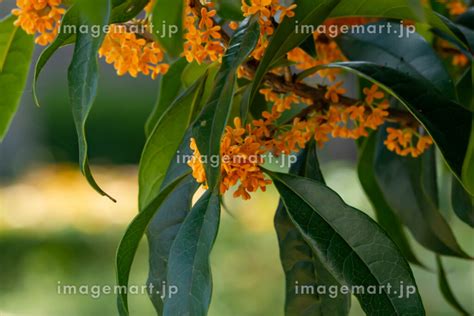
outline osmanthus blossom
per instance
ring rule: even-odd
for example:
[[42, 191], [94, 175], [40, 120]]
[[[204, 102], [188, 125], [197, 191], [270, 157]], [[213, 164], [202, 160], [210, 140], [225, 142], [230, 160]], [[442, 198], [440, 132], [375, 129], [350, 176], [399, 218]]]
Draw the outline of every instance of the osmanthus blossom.
[[[363, 89], [364, 100], [356, 100], [352, 103], [347, 103], [344, 81], [339, 80], [339, 69], [322, 69], [316, 74], [327, 84], [324, 96], [327, 106], [323, 108], [316, 107], [312, 99], [290, 92], [275, 91], [273, 87], [261, 87], [260, 92], [271, 106], [271, 110], [262, 113], [261, 118], [255, 119], [244, 126], [240, 117], [233, 118], [233, 126], [227, 126], [221, 142], [221, 156], [227, 158], [222, 160], [220, 192], [224, 193], [237, 184], [234, 196], [249, 199], [251, 193], [259, 189], [264, 190], [271, 181], [266, 179], [260, 167], [265, 161], [264, 156], [269, 153], [276, 155], [289, 154], [301, 151], [313, 138], [320, 147], [332, 138], [358, 139], [369, 135], [369, 131], [377, 129], [389, 119], [389, 101], [376, 84]], [[150, 27], [150, 16], [156, 0], [152, 0], [145, 8], [146, 18], [119, 24], [112, 24], [99, 51], [99, 56], [114, 67], [119, 76], [127, 74], [136, 77], [141, 74], [154, 78], [168, 71], [170, 65], [164, 61], [166, 52], [148, 31]], [[221, 27], [215, 20], [217, 13], [212, 2], [198, 2], [185, 0], [184, 15], [184, 49], [182, 55], [189, 63], [221, 62], [227, 44]], [[17, 8], [11, 12], [19, 18], [14, 22], [28, 33], [37, 35], [35, 41], [40, 45], [48, 45], [56, 38], [65, 9], [60, 0], [17, 0]], [[295, 4], [283, 5], [277, 0], [252, 0], [242, 2], [242, 13], [244, 17], [257, 16], [260, 29], [258, 42], [250, 57], [257, 62], [264, 54], [275, 28], [275, 24], [294, 17]], [[298, 46], [286, 54], [288, 61], [292, 62], [295, 70], [301, 71], [346, 59], [334, 40], [323, 33], [316, 31], [313, 36], [317, 58]], [[433, 144], [431, 137], [417, 127], [398, 122], [399, 127], [387, 127], [387, 138], [384, 143], [389, 150], [403, 156], [418, 157]], [[195, 155], [188, 163], [198, 183], [207, 184], [202, 158], [193, 138], [190, 145]], [[291, 122], [282, 123], [278, 121], [284, 112], [292, 109], [296, 104], [305, 105], [309, 110], [305, 117], [295, 117]], [[359, 25], [375, 21], [367, 18], [344, 18], [327, 20], [324, 25]], [[446, 5], [452, 16], [466, 12], [467, 7], [459, 0], [437, 0]], [[462, 54], [454, 54], [452, 63], [457, 66], [465, 66], [467, 58]], [[252, 80], [252, 75], [243, 66], [238, 69], [238, 77]], [[126, 26], [131, 24], [142, 26], [142, 33], [136, 33]], [[270, 70], [275, 75], [285, 74], [284, 66]], [[232, 30], [236, 30], [240, 22], [230, 21], [227, 26]], [[440, 42], [444, 48], [450, 44]]]

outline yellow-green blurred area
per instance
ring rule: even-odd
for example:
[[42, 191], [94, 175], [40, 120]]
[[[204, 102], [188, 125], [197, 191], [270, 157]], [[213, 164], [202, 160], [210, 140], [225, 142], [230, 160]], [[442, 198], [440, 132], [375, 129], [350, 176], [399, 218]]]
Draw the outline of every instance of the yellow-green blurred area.
[[[66, 74], [72, 50], [68, 47], [63, 49], [50, 60], [39, 81], [40, 109], [32, 103], [31, 85], [26, 88], [20, 109], [5, 140], [0, 146], [0, 315], [54, 316], [71, 315], [116, 315], [115, 295], [103, 295], [95, 299], [88, 295], [58, 295], [57, 285], [115, 285], [114, 259], [116, 247], [127, 225], [137, 212], [137, 165], [144, 142], [143, 125], [154, 104], [157, 82], [141, 78], [117, 77], [110, 66], [101, 64], [101, 80], [98, 97], [87, 124], [90, 158], [96, 178], [104, 189], [119, 201], [115, 204], [94, 192], [79, 173], [77, 165], [77, 142], [70, 108], [68, 104]], [[226, 196], [219, 235], [212, 253], [214, 290], [210, 312], [212, 316], [240, 316], [283, 315], [284, 293], [284, 279], [279, 259], [277, 240], [273, 228], [273, 217], [278, 200], [275, 190], [271, 187], [268, 192], [255, 194], [251, 201], [245, 202]], [[362, 192], [355, 170], [356, 152], [352, 142], [333, 141], [320, 152], [323, 171], [329, 186], [338, 192], [346, 202], [372, 215], [370, 204]], [[445, 303], [437, 286], [433, 254], [412, 243], [431, 271], [413, 267], [428, 315], [455, 315], [455, 311]], [[474, 271], [469, 261], [446, 258], [444, 262], [454, 292], [468, 310], [474, 312], [473, 287]], [[470, 254], [474, 254], [474, 245], [470, 229], [455, 218], [446, 201], [443, 201], [443, 213], [450, 222], [460, 243]], [[148, 271], [146, 241], [144, 241], [136, 257], [130, 284], [141, 285], [145, 283]], [[145, 295], [130, 295], [131, 315], [155, 315], [152, 306]], [[0, 6], [0, 17], [6, 13], [13, 2], [5, 0]], [[352, 315], [364, 315], [354, 298]], [[444, 191], [448, 190], [447, 181], [440, 180]]]

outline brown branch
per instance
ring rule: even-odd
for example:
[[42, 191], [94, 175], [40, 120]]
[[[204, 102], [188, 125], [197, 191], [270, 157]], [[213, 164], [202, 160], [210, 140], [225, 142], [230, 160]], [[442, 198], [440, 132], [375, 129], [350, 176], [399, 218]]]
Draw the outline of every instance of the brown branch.
[[[278, 93], [293, 93], [299, 96], [313, 101], [313, 106], [304, 109], [297, 117], [305, 117], [313, 111], [318, 110], [328, 109], [331, 104], [331, 102], [325, 98], [325, 95], [327, 88], [324, 86], [313, 87], [300, 82], [287, 82], [284, 77], [271, 73], [267, 73], [264, 77], [263, 82], [273, 90]], [[394, 121], [410, 125], [416, 124], [416, 121], [409, 112], [390, 108], [388, 121]], [[245, 72], [250, 76], [249, 80], [254, 77], [257, 66], [256, 62], [253, 60], [241, 65], [245, 68]], [[359, 100], [340, 95], [340, 104], [346, 106], [350, 106], [359, 102]]]

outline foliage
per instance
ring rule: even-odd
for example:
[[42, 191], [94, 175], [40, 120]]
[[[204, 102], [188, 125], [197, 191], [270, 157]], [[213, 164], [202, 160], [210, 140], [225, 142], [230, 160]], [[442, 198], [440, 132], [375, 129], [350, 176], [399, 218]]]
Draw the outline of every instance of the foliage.
[[[150, 265], [148, 284], [177, 286], [178, 292], [164, 298], [153, 292], [149, 295], [158, 315], [206, 315], [211, 301], [212, 277], [209, 257], [219, 228], [222, 195], [232, 189], [234, 198], [250, 199], [254, 193], [274, 183], [282, 199], [274, 217], [286, 285], [285, 315], [347, 315], [350, 311], [350, 294], [354, 294], [367, 315], [425, 315], [425, 311], [409, 263], [427, 268], [412, 246], [405, 228], [420, 245], [433, 252], [437, 259], [439, 286], [448, 303], [463, 315], [468, 313], [456, 299], [442, 264], [441, 256], [472, 259], [461, 247], [440, 209], [437, 171], [446, 165], [452, 176], [451, 198], [454, 214], [472, 228], [474, 215], [474, 70], [472, 63], [474, 48], [473, 6], [463, 0], [401, 0], [356, 2], [343, 0], [296, 0], [290, 4], [272, 0], [202, 2], [195, 0], [113, 0], [105, 1], [17, 0], [17, 8], [0, 23], [0, 136], [3, 140], [25, 86], [34, 44], [49, 45], [37, 60], [33, 82], [33, 99], [39, 104], [35, 85], [43, 68], [58, 49], [69, 44], [75, 45], [67, 76], [70, 102], [78, 138], [80, 169], [94, 190], [113, 199], [95, 182], [88, 161], [86, 122], [98, 90], [100, 56], [121, 75], [144, 76], [159, 80], [157, 101], [145, 127], [146, 141], [139, 166], [139, 212], [127, 229], [118, 248], [116, 260], [118, 285], [127, 286], [133, 260], [143, 234], [149, 239]], [[376, 221], [346, 203], [324, 182], [316, 151], [333, 138], [353, 139], [359, 147], [358, 176], [375, 210]], [[298, 287], [337, 287], [341, 292], [336, 298], [298, 293]], [[292, 164], [288, 174], [262, 167], [276, 157], [289, 157]], [[129, 314], [127, 293], [120, 293], [117, 303], [120, 316]], [[376, 293], [364, 292], [376, 287]]]

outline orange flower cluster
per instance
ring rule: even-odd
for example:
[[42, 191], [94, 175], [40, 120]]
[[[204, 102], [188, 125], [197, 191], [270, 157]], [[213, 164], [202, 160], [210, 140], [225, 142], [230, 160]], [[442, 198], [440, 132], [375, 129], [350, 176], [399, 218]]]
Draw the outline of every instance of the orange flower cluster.
[[[307, 53], [301, 48], [295, 48], [287, 53], [288, 60], [294, 62], [296, 69], [301, 70], [305, 70], [313, 67], [332, 63], [338, 61], [344, 61], [345, 58], [335, 42], [330, 40], [328, 43], [320, 42], [316, 42], [316, 48], [318, 57], [314, 58]], [[329, 79], [330, 81], [334, 81], [337, 75], [340, 71], [337, 69], [323, 69], [318, 72], [319, 76]]]
[[[234, 118], [234, 128], [228, 126], [222, 139], [221, 146], [222, 163], [221, 168], [222, 176], [220, 190], [222, 194], [240, 181], [239, 187], [233, 196], [246, 199], [250, 198], [250, 193], [255, 191], [259, 188], [264, 191], [266, 186], [270, 181], [266, 180], [259, 166], [264, 162], [264, 154], [269, 153], [276, 155], [295, 153], [305, 148], [307, 143], [314, 138], [320, 147], [332, 137], [355, 139], [368, 135], [368, 129], [375, 130], [384, 123], [389, 114], [387, 110], [389, 106], [384, 94], [376, 85], [363, 89], [365, 99], [352, 106], [340, 104], [340, 96], [346, 92], [339, 82], [327, 88], [326, 98], [330, 103], [329, 109], [322, 111], [314, 111], [306, 119], [295, 118], [291, 124], [285, 124], [281, 125], [278, 121], [284, 111], [291, 109], [292, 105], [302, 103], [312, 107], [312, 100], [305, 99], [293, 94], [280, 94], [268, 89], [259, 90], [265, 97], [267, 101], [273, 103], [271, 111], [262, 112], [262, 119], [254, 120], [243, 129], [239, 118]], [[414, 157], [418, 156], [432, 144], [430, 136], [418, 136], [418, 142], [416, 148], [410, 144], [414, 131], [408, 128], [403, 130], [402, 134], [395, 134], [395, 129], [389, 129], [389, 135], [385, 143], [389, 150], [393, 150], [402, 155], [410, 154]], [[190, 146], [194, 153], [194, 158], [188, 163], [193, 171], [193, 175], [199, 183], [205, 183], [206, 177], [200, 154], [193, 139]]]
[[129, 73], [132, 77], [136, 77], [140, 73], [146, 75], [150, 75], [154, 80], [160, 73], [164, 74], [168, 71], [169, 65], [162, 62], [164, 58], [163, 51], [156, 42], [150, 42], [143, 38], [138, 38], [135, 33], [128, 32], [125, 26], [115, 24], [110, 26], [110, 32], [106, 35], [103, 43], [99, 51], [99, 56], [104, 56], [108, 64], [113, 64], [119, 76]]
[[188, 62], [196, 61], [199, 64], [208, 59], [212, 61], [220, 61], [224, 51], [224, 46], [221, 40], [221, 28], [219, 25], [215, 25], [213, 18], [216, 14], [216, 10], [211, 10], [213, 3], [209, 2], [202, 6], [200, 12], [200, 18], [193, 9], [192, 9], [188, 0], [185, 10], [185, 18], [184, 25], [186, 32], [184, 36], [185, 37], [184, 50], [184, 55]]
[[[418, 134], [414, 129], [410, 128], [398, 129], [389, 127], [391, 128], [387, 128], [388, 135], [384, 143], [389, 150], [395, 152], [399, 155], [404, 156], [410, 155], [415, 158], [420, 155], [433, 144], [432, 137], [425, 135], [423, 136]], [[418, 140], [415, 147], [414, 143], [414, 135]]]
[[292, 151], [296, 148], [288, 141], [293, 139], [300, 148], [305, 148], [300, 144], [305, 144], [313, 137], [317, 142], [321, 146], [330, 139], [330, 136], [337, 138], [342, 138], [357, 139], [364, 136], [368, 136], [368, 129], [375, 130], [384, 123], [385, 119], [389, 114], [387, 110], [389, 106], [387, 101], [385, 100], [376, 104], [373, 100], [385, 98], [383, 92], [379, 91], [377, 86], [373, 85], [370, 89], [366, 88], [363, 90], [366, 97], [364, 101], [359, 104], [347, 106], [338, 103], [340, 94], [345, 93], [345, 89], [341, 88], [341, 82], [327, 88], [326, 98], [332, 102], [327, 111], [323, 112], [317, 112], [306, 120], [302, 121], [296, 118], [290, 131], [282, 134], [277, 137], [277, 148], [279, 138], [284, 139]]
[[[239, 182], [238, 188], [233, 194], [234, 197], [241, 197], [245, 200], [251, 199], [249, 193], [255, 192], [259, 189], [265, 192], [267, 184], [271, 184], [270, 180], [266, 179], [259, 165], [264, 162], [262, 156], [265, 151], [259, 139], [251, 133], [251, 128], [250, 124], [245, 128], [243, 128], [240, 118], [234, 118], [234, 127], [227, 126], [221, 142], [221, 171], [222, 177], [220, 185], [220, 193], [224, 193]], [[206, 180], [205, 173], [200, 153], [195, 143], [194, 139], [191, 139], [191, 148], [194, 152], [194, 157], [187, 163], [193, 170], [193, 175], [198, 183], [205, 183]]]
[[43, 46], [47, 45], [55, 39], [58, 33], [61, 18], [65, 12], [64, 8], [60, 8], [61, 0], [17, 0], [16, 2], [17, 8], [12, 10], [12, 14], [18, 17], [16, 21], [14, 22], [15, 26], [19, 26], [28, 34], [39, 34], [35, 40], [36, 43]]
[[264, 53], [269, 43], [268, 37], [272, 35], [274, 31], [273, 21], [276, 20], [277, 15], [279, 24], [286, 17], [294, 17], [294, 12], [292, 11], [296, 8], [296, 4], [293, 4], [287, 7], [279, 4], [279, 0], [250, 0], [250, 4], [247, 4], [246, 0], [242, 0], [242, 10], [244, 16], [257, 15], [259, 18], [260, 32], [260, 36], [256, 47], [252, 53], [251, 56], [257, 60], [260, 60]]

